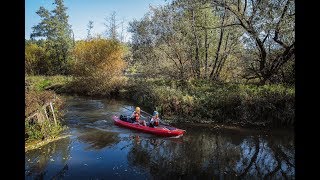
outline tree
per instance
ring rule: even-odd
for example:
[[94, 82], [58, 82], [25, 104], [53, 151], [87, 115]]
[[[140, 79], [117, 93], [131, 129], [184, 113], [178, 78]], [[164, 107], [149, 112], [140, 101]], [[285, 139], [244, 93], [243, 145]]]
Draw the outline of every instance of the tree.
[[212, 2], [213, 6], [217, 6], [222, 7], [229, 11], [235, 19], [233, 23], [229, 26], [239, 26], [246, 32], [243, 37], [246, 48], [248, 53], [253, 55], [249, 57], [245, 57], [248, 59], [248, 65], [246, 77], [247, 79], [259, 78], [261, 83], [264, 84], [269, 81], [273, 81], [275, 77], [284, 66], [284, 65], [290, 61], [294, 61], [295, 48], [294, 29], [294, 2], [291, 0], [280, 0], [262, 1], [258, 0], [246, 1], [214, 0]]
[[190, 44], [189, 37], [185, 35], [186, 30], [189, 26], [182, 15], [178, 15], [173, 8], [169, 6], [158, 8], [151, 7], [150, 13], [145, 15], [141, 21], [136, 20], [130, 23], [130, 27], [129, 31], [133, 33], [131, 42], [133, 53], [133, 57], [136, 61], [141, 62], [144, 67], [145, 73], [152, 75], [157, 75], [166, 76], [178, 79], [182, 79], [187, 78], [191, 69], [191, 61], [190, 63], [192, 53], [190, 50]]
[[94, 94], [107, 95], [114, 91], [116, 91], [124, 84], [123, 70], [126, 64], [123, 59], [124, 51], [123, 47], [118, 41], [99, 38], [95, 38], [89, 41], [78, 41], [73, 51], [76, 60], [73, 67], [73, 74], [75, 78], [74, 85], [71, 87], [85, 94], [92, 95]]
[[119, 24], [117, 24], [116, 13], [114, 10], [110, 15], [110, 16], [105, 18], [106, 23], [105, 21], [104, 25], [106, 26], [106, 34], [108, 38], [115, 40], [119, 40], [119, 34], [117, 30], [119, 26]]
[[63, 0], [55, 0], [54, 3], [56, 5], [55, 9], [50, 12], [46, 9], [44, 7], [40, 7], [40, 8], [36, 13], [40, 16], [41, 20], [39, 24], [32, 27], [33, 31], [30, 37], [31, 39], [40, 38], [45, 38], [45, 43], [44, 47], [48, 53], [47, 59], [49, 62], [50, 66], [45, 74], [64, 74], [68, 73], [68, 60], [70, 60], [69, 53], [72, 46], [72, 35], [71, 37], [72, 32], [71, 27], [68, 23], [68, 16], [66, 12], [67, 8], [63, 5]]
[[151, 72], [156, 73], [158, 69], [161, 69], [161, 75], [166, 74], [178, 79], [187, 79], [191, 77], [198, 78], [210, 78], [213, 80], [219, 80], [221, 71], [230, 54], [235, 53], [236, 49], [240, 49], [240, 44], [238, 38], [241, 33], [238, 29], [231, 29], [218, 28], [232, 20], [229, 14], [223, 9], [213, 11], [212, 7], [209, 3], [197, 2], [190, 0], [176, 0], [171, 4], [157, 8], [151, 7], [149, 13], [140, 21], [136, 20], [130, 23], [130, 32], [133, 33], [132, 40], [133, 58], [142, 62], [146, 68], [145, 72], [148, 71], [147, 65], [151, 65], [152, 69]]
[[92, 39], [92, 35], [91, 32], [93, 28], [93, 21], [90, 20], [87, 26], [88, 27], [87, 30], [87, 40], [88, 40]]

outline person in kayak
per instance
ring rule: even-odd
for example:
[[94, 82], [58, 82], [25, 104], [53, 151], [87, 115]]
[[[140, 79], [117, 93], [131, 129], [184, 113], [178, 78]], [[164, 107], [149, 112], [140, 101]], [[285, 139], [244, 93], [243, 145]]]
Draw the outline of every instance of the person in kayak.
[[154, 127], [159, 125], [160, 117], [159, 119], [159, 114], [156, 110], [155, 112], [154, 110], [153, 115], [150, 121], [149, 125], [150, 127]]
[[136, 107], [135, 111], [133, 112], [130, 118], [132, 123], [136, 122], [145, 126], [146, 126], [146, 122], [144, 120], [140, 120], [141, 112], [139, 111], [141, 111], [139, 107]]

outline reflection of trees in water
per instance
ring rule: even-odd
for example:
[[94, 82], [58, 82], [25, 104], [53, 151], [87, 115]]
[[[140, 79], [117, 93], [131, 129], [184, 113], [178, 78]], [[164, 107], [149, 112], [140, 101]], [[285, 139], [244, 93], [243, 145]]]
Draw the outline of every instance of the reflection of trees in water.
[[130, 161], [130, 166], [137, 166], [144, 169], [150, 166], [150, 156], [148, 151], [152, 145], [147, 139], [140, 139], [140, 137], [138, 136], [134, 136], [132, 137], [133, 143], [132, 147], [128, 155], [128, 159], [130, 159], [133, 161]]
[[117, 134], [118, 133], [104, 131], [93, 129], [94, 130], [90, 130], [90, 131], [78, 136], [78, 139], [83, 142], [90, 144], [87, 148], [88, 149], [100, 149], [110, 146], [119, 142], [120, 140]]
[[[216, 172], [214, 170], [217, 165], [227, 167], [227, 164], [233, 164], [239, 153], [235, 147], [220, 137], [207, 136], [203, 134], [193, 135], [192, 138], [186, 140], [186, 142], [180, 143], [167, 139], [141, 139], [139, 143], [135, 143], [128, 155], [128, 160], [130, 165], [146, 168], [150, 167], [150, 173], [155, 177], [166, 177], [189, 176], [196, 174], [206, 176], [214, 176]], [[226, 148], [230, 150], [223, 152], [220, 150]], [[217, 162], [216, 159], [218, 155], [221, 161]]]
[[[30, 177], [30, 176], [34, 179], [43, 179], [47, 172], [45, 170], [52, 158], [55, 162], [60, 160], [61, 164], [66, 164], [69, 156], [70, 154], [70, 146], [71, 140], [69, 137], [53, 142], [52, 142], [44, 146], [39, 149], [32, 150], [27, 152], [25, 158], [26, 156], [26, 169], [28, 173], [26, 173], [26, 177]], [[30, 159], [30, 162], [27, 160]], [[56, 158], [59, 157], [60, 159]]]
[[185, 137], [185, 143], [177, 143], [168, 139], [145, 139], [133, 140], [134, 144], [131, 149], [128, 155], [128, 159], [129, 165], [149, 171], [153, 177], [192, 177], [195, 175], [202, 178], [211, 177], [219, 178], [226, 177], [261, 178], [286, 178], [294, 177], [294, 148], [289, 145], [280, 145], [289, 142], [283, 141], [266, 140], [258, 137], [250, 137], [242, 138], [242, 142], [238, 143], [238, 139], [234, 137], [216, 134], [197, 133], [191, 136]]
[[242, 155], [240, 161], [238, 161], [236, 171], [239, 176], [248, 178], [251, 177], [255, 177], [271, 179], [277, 178], [291, 178], [295, 176], [294, 171], [295, 167], [294, 162], [294, 147], [288, 143], [284, 143], [280, 141], [262, 139], [262, 138], [255, 137], [246, 139], [242, 144]]
[[55, 174], [51, 179], [53, 180], [58, 179], [62, 179], [64, 177], [68, 170], [69, 169], [68, 164], [64, 164], [66, 165], [57, 173], [56, 172], [56, 176]]

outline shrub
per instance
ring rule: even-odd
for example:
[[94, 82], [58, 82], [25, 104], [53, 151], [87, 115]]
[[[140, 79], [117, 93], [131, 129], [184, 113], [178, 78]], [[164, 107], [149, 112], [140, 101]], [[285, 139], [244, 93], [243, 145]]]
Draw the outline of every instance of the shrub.
[[117, 41], [98, 38], [87, 41], [81, 41], [77, 43], [75, 47], [73, 52], [75, 59], [72, 71], [75, 79], [70, 87], [76, 92], [79, 93], [89, 95], [108, 95], [112, 92], [115, 92], [119, 90], [126, 80], [126, 79], [123, 75], [123, 71], [125, 67], [125, 63], [123, 59], [123, 55], [124, 51], [123, 46]]
[[[61, 110], [63, 106], [63, 99], [62, 99], [52, 91], [45, 91], [31, 88], [27, 88], [25, 95], [25, 118], [27, 118], [35, 113], [38, 113], [38, 118], [42, 119], [42, 121], [38, 122], [32, 119], [25, 119], [25, 140], [27, 141], [43, 139], [51, 137], [56, 137], [60, 132], [67, 127], [62, 126], [60, 121], [62, 117], [63, 113]], [[56, 116], [57, 122], [57, 127], [51, 118], [50, 122], [46, 121], [45, 114], [43, 108], [45, 104], [50, 103], [48, 102], [53, 102], [54, 111]], [[35, 85], [29, 82], [29, 86], [34, 87]]]
[[25, 45], [25, 70], [28, 75], [43, 74], [45, 74], [48, 70], [49, 65], [47, 59], [47, 54], [44, 48], [37, 45], [38, 44], [31, 43], [29, 43]]
[[210, 121], [226, 123], [253, 125], [262, 124], [276, 126], [286, 126], [294, 124], [294, 99], [295, 93], [293, 87], [288, 87], [281, 85], [266, 85], [262, 86], [238, 84], [219, 84], [206, 81], [199, 81], [195, 80], [187, 82], [185, 89], [174, 88], [169, 84], [179, 84], [179, 82], [156, 79], [148, 79], [147, 81], [137, 80], [129, 80], [132, 82], [128, 88], [127, 96], [137, 102], [137, 104], [142, 105], [151, 109], [158, 110], [162, 116], [171, 117], [180, 117], [179, 119], [186, 119], [199, 122], [206, 121]]

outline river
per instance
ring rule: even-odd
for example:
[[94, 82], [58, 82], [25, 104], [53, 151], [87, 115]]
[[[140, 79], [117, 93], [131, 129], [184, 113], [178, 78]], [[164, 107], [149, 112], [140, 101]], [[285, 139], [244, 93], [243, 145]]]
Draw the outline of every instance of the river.
[[186, 124], [175, 124], [176, 127], [186, 130], [186, 134], [178, 138], [170, 138], [160, 137], [116, 126], [113, 122], [111, 115], [130, 114], [129, 109], [135, 106], [133, 103], [121, 100], [82, 97], [66, 96], [64, 123], [69, 127], [65, 134], [70, 134], [71, 136], [53, 142], [39, 148], [25, 152], [25, 179], [169, 179], [232, 179], [236, 178], [251, 179], [259, 179], [263, 178], [272, 179], [295, 179], [295, 155], [294, 134], [293, 130], [285, 130], [268, 132], [259, 130], [232, 129], [198, 126], [193, 126]]

